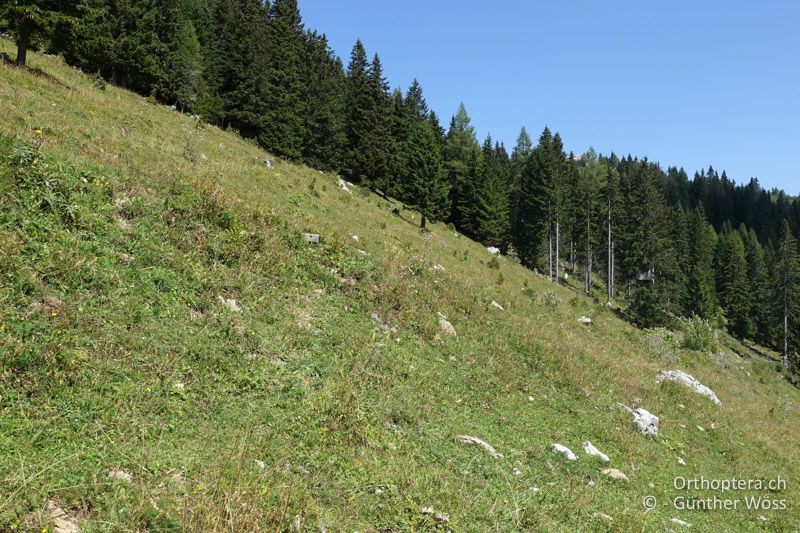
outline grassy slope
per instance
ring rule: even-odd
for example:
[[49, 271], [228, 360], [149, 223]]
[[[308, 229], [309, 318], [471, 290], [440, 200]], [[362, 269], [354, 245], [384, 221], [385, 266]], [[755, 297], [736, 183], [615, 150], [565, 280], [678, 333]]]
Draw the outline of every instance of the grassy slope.
[[[33, 55], [31, 62], [53, 78], [0, 65], [0, 145], [4, 161], [0, 181], [0, 529], [47, 524], [44, 504], [51, 498], [83, 521], [84, 530], [231, 530], [300, 528], [351, 531], [430, 529], [443, 526], [419, 511], [425, 505], [449, 514], [451, 530], [578, 530], [662, 531], [677, 516], [704, 530], [795, 529], [798, 523], [798, 394], [769, 363], [742, 360], [728, 352], [712, 357], [686, 351], [672, 364], [652, 356], [641, 332], [567, 288], [555, 288], [505, 258], [492, 270], [484, 248], [439, 225], [423, 237], [411, 223], [390, 215], [388, 202], [359, 190], [348, 196], [335, 186], [335, 176], [280, 162], [266, 175], [261, 150], [229, 133], [208, 127], [199, 134], [191, 119], [118, 89], [98, 90], [86, 77], [52, 57]], [[669, 507], [675, 475], [715, 477], [782, 477], [789, 480], [790, 511], [679, 512]], [[41, 137], [45, 156], [37, 172], [59, 177], [48, 186], [23, 190], [13, 185], [12, 144]], [[666, 367], [684, 368], [719, 393], [722, 408], [677, 386], [654, 384], [655, 373]], [[638, 435], [617, 401], [633, 405], [636, 399], [661, 418], [661, 437], [655, 441]], [[617, 483], [598, 474], [602, 465], [582, 453], [583, 440], [592, 440], [631, 481]], [[75, 215], [74, 222], [33, 205], [47, 193], [61, 199]], [[479, 435], [505, 456], [494, 460], [479, 448], [455, 443], [456, 434]], [[555, 441], [573, 448], [580, 460], [568, 463], [549, 450]], [[401, 330], [390, 338], [370, 319], [373, 309]], [[55, 317], [36, 308], [47, 295], [64, 301]], [[448, 315], [459, 337], [445, 337], [438, 328], [437, 312]], [[644, 513], [640, 499], [651, 493], [662, 503], [655, 512]], [[108, 479], [111, 468], [132, 473], [132, 485]], [[322, 246], [305, 246], [301, 231], [321, 233]], [[218, 296], [236, 299], [243, 312], [230, 312], [218, 302]], [[583, 313], [595, 320], [588, 329], [576, 323]], [[594, 513], [612, 515], [610, 524]], [[506, 311], [489, 306], [496, 299]]]

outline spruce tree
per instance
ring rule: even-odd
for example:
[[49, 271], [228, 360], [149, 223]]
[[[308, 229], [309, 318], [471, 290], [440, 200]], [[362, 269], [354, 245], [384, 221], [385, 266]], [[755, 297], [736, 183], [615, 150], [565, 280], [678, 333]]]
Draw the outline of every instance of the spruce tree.
[[303, 151], [303, 159], [309, 165], [315, 168], [330, 170], [340, 170], [344, 163], [344, 151], [346, 147], [345, 115], [346, 82], [342, 63], [329, 49], [326, 37], [312, 32], [306, 38], [305, 61], [303, 71], [303, 93], [305, 116]]
[[717, 236], [712, 226], [708, 224], [702, 207], [698, 207], [690, 212], [687, 218], [687, 241], [688, 245], [687, 256], [687, 290], [684, 296], [684, 310], [687, 315], [694, 315], [709, 320], [715, 316], [717, 306], [714, 265], [714, 254], [717, 244]]
[[772, 325], [771, 307], [772, 303], [769, 288], [768, 273], [763, 249], [754, 230], [748, 229], [742, 224], [738, 230], [744, 243], [747, 265], [747, 273], [749, 289], [751, 296], [751, 317], [754, 327], [754, 341], [764, 344], [770, 342], [770, 332]]
[[72, 22], [73, 18], [76, 14], [76, 2], [72, 0], [5, 0], [0, 6], [0, 29], [5, 29], [14, 37], [17, 48], [16, 61], [17, 66], [25, 66], [27, 62], [27, 53], [28, 49], [43, 40], [47, 41], [53, 39], [53, 33], [56, 29]]
[[269, 10], [266, 39], [268, 43], [265, 52], [266, 85], [263, 90], [264, 110], [258, 139], [260, 144], [271, 152], [291, 159], [300, 160], [303, 154], [303, 142], [305, 138], [306, 115], [301, 67], [309, 60], [305, 55], [306, 39], [300, 14], [296, 0], [274, 0]]
[[715, 258], [716, 280], [716, 287], [720, 304], [728, 321], [728, 326], [731, 332], [740, 338], [752, 338], [754, 333], [753, 326], [750, 315], [751, 302], [747, 274], [747, 262], [743, 243], [738, 232], [732, 230], [729, 223], [725, 223], [717, 245]]
[[504, 150], [498, 145], [494, 145], [491, 136], [487, 136], [483, 145], [480, 178], [477, 185], [475, 209], [475, 227], [476, 239], [485, 245], [497, 247], [504, 251], [507, 250], [510, 237], [510, 217], [508, 173], [508, 157]]
[[775, 265], [775, 292], [778, 305], [778, 316], [780, 316], [782, 329], [782, 341], [781, 346], [783, 367], [788, 370], [790, 366], [790, 353], [797, 350], [797, 307], [800, 300], [800, 258], [797, 241], [792, 233], [788, 221], [784, 219], [782, 225], [778, 243]]
[[450, 186], [450, 197], [452, 209], [450, 220], [461, 232], [469, 236], [474, 236], [476, 223], [475, 205], [476, 195], [476, 184], [478, 179], [480, 159], [480, 149], [471, 120], [463, 103], [452, 118], [447, 135], [445, 150], [445, 166]]

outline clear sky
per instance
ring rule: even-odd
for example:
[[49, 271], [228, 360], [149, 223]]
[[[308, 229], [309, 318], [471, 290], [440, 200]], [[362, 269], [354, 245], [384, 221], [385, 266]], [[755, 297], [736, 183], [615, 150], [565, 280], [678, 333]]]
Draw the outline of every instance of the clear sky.
[[484, 1], [462, 0], [298, 0], [305, 25], [326, 34], [334, 50], [347, 63], [353, 43], [361, 37], [370, 55], [378, 51], [391, 86], [406, 89], [414, 78], [419, 78], [429, 105], [441, 116], [444, 127], [463, 100], [481, 139], [488, 133], [512, 149], [521, 126], [526, 126], [534, 141], [545, 125], [561, 133], [567, 149], [580, 154], [592, 145], [600, 153], [645, 156], [666, 166], [682, 166], [690, 173], [712, 165], [739, 183], [757, 176], [764, 187], [782, 187], [792, 195], [800, 193], [800, 18], [800, 2], [789, 0], [669, 0], [507, 0]]

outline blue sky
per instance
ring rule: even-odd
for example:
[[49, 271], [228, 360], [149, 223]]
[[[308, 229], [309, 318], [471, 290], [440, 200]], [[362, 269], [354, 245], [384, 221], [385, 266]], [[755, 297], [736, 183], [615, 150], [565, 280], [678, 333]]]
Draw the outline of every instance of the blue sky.
[[421, 81], [428, 104], [441, 116], [444, 126], [463, 100], [482, 139], [489, 132], [511, 149], [523, 124], [535, 139], [546, 124], [563, 135], [566, 148], [580, 154], [592, 145], [598, 152], [646, 156], [664, 166], [682, 166], [690, 173], [712, 165], [740, 183], [755, 175], [765, 187], [781, 187], [791, 194], [800, 194], [800, 2], [789, 1], [631, 0], [472, 1], [434, 0], [377, 1], [373, 0], [299, 0], [305, 25], [326, 34], [334, 50], [346, 63], [354, 41], [361, 38], [370, 54], [378, 51], [391, 86], [406, 89], [415, 76]]

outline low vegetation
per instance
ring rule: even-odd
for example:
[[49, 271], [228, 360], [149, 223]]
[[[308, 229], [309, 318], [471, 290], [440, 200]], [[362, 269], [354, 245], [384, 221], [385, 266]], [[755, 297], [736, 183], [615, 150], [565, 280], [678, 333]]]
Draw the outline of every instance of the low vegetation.
[[[28, 61], [47, 77], [4, 64], [0, 72], [0, 274], [0, 530], [53, 527], [55, 507], [85, 531], [249, 530], [368, 531], [447, 530], [564, 530], [664, 531], [678, 517], [699, 530], [788, 530], [798, 524], [798, 393], [771, 357], [766, 360], [722, 334], [719, 348], [670, 341], [671, 360], [656, 355], [646, 333], [619, 319], [613, 308], [546, 280], [438, 223], [419, 233], [419, 215], [353, 185], [351, 194], [337, 187], [337, 176], [276, 160], [272, 172], [264, 169], [265, 152], [240, 138], [111, 86], [104, 89], [57, 58], [31, 54]], [[674, 477], [787, 479], [787, 490], [752, 495], [787, 500], [787, 510], [679, 511], [669, 503], [677, 496], [712, 497], [715, 492], [675, 490]], [[658, 371], [682, 368], [718, 393], [720, 407], [675, 383], [655, 384]], [[641, 436], [618, 401], [660, 416], [659, 438]], [[586, 440], [611, 458], [609, 465], [582, 452]], [[492, 446], [501, 457], [460, 439], [471, 435]], [[576, 451], [576, 462], [552, 450], [555, 442]], [[627, 483], [600, 473], [607, 466], [626, 474]], [[660, 503], [651, 513], [641, 507], [648, 494]], [[439, 313], [453, 326], [456, 335], [444, 334]], [[306, 243], [305, 231], [321, 235], [318, 246]]]

